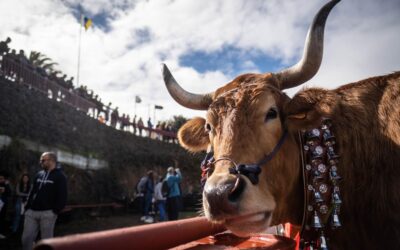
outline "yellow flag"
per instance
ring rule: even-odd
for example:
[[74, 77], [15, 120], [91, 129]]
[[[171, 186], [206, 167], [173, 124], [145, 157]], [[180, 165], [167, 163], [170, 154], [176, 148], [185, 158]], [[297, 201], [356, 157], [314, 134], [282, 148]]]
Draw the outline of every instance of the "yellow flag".
[[85, 28], [85, 30], [88, 30], [89, 28], [92, 24], [92, 19], [88, 18], [89, 17], [84, 17], [83, 20], [83, 24]]

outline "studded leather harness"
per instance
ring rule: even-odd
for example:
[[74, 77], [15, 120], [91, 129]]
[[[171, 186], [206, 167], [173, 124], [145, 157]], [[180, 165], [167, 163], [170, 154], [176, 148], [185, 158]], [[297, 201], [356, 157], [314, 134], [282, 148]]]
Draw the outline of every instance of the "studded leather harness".
[[301, 232], [300, 233], [301, 240], [300, 245], [300, 249], [310, 250], [313, 249], [319, 249], [328, 250], [329, 240], [326, 236], [332, 231], [342, 226], [339, 220], [340, 206], [342, 202], [340, 198], [340, 192], [338, 184], [341, 178], [337, 172], [337, 168], [339, 161], [339, 155], [336, 154], [336, 142], [332, 130], [332, 121], [326, 118], [319, 127], [308, 131], [303, 131], [299, 133], [301, 150], [304, 188], [304, 212]]

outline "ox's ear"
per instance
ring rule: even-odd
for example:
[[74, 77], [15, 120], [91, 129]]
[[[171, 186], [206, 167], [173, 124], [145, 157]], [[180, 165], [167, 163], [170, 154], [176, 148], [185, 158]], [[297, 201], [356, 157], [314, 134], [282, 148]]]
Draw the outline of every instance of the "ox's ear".
[[285, 122], [288, 129], [292, 131], [302, 129], [308, 129], [313, 128], [320, 125], [321, 118], [326, 117], [331, 117], [333, 112], [336, 107], [337, 97], [335, 92], [329, 90], [318, 88], [311, 88], [309, 89], [303, 90], [298, 93], [288, 102], [284, 106]]
[[209, 144], [209, 135], [205, 130], [205, 126], [206, 120], [203, 118], [197, 117], [192, 119], [187, 122], [179, 129], [178, 134], [178, 138], [181, 145], [186, 149], [192, 152], [197, 152], [201, 151], [206, 150]]

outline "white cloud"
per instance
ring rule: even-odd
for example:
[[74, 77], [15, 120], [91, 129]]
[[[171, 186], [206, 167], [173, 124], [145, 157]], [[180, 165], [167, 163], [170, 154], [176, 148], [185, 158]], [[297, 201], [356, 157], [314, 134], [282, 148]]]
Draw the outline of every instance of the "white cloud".
[[[173, 101], [166, 91], [161, 79], [160, 64], [165, 61], [184, 88], [197, 93], [209, 92], [229, 81], [237, 74], [247, 71], [271, 70], [274, 66], [269, 69], [262, 69], [252, 61], [244, 61], [240, 71], [232, 75], [225, 75], [219, 71], [198, 72], [194, 69], [179, 65], [179, 57], [195, 50], [201, 50], [211, 53], [218, 51], [224, 46], [229, 45], [237, 48], [261, 51], [289, 66], [297, 60], [301, 54], [306, 32], [315, 14], [325, 1], [313, 0], [267, 1], [225, 0], [183, 0], [167, 1], [163, 0], [137, 1], [116, 0], [112, 1], [80, 1], [72, 0], [62, 1], [40, 0], [1, 0], [0, 5], [0, 15], [4, 17], [0, 23], [0, 39], [4, 40], [9, 35], [12, 39], [11, 48], [40, 51], [59, 63], [59, 68], [70, 76], [75, 76], [77, 69], [78, 37], [78, 21], [74, 18], [71, 7], [80, 4], [91, 16], [107, 13], [111, 16], [106, 20], [108, 29], [104, 29], [97, 24], [86, 32], [82, 31], [80, 81], [100, 95], [105, 103], [111, 102], [119, 107], [122, 112], [134, 113], [134, 95], [140, 95], [144, 102], [136, 107], [137, 113], [145, 118], [149, 115], [153, 116], [153, 111], [149, 109], [149, 105], [158, 104], [164, 106], [164, 110], [156, 112], [158, 118], [166, 119], [175, 114], [181, 114], [187, 117], [202, 114], [181, 107]], [[341, 84], [379, 74], [389, 73], [399, 69], [400, 49], [398, 45], [400, 38], [400, 4], [395, 0], [378, 1], [368, 0], [364, 1], [341, 1], [333, 10], [327, 22], [324, 58], [319, 73], [307, 84], [332, 88]]]

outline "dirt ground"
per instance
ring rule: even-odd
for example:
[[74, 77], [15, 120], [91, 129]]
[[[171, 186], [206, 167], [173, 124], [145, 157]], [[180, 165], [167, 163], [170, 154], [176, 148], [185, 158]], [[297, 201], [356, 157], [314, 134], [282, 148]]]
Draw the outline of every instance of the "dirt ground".
[[[60, 217], [55, 228], [55, 237], [65, 236], [73, 234], [93, 232], [112, 229], [136, 226], [144, 224], [140, 220], [140, 215], [131, 213], [119, 212], [109, 215], [102, 215], [94, 213], [88, 214], [76, 213]], [[7, 235], [7, 238], [0, 240], [0, 250], [20, 250], [22, 249], [20, 241], [21, 237], [21, 232], [13, 235]], [[197, 216], [196, 212], [180, 212], [180, 219], [188, 218]]]

